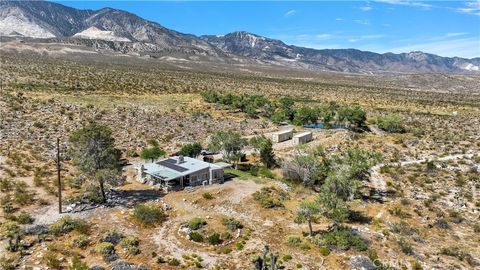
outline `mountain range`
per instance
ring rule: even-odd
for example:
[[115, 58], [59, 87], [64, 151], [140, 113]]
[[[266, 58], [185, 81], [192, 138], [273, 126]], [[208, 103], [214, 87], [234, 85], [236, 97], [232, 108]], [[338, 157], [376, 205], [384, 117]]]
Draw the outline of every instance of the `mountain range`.
[[132, 53], [154, 57], [160, 55], [205, 56], [214, 61], [273, 65], [288, 68], [295, 68], [313, 70], [371, 74], [382, 73], [480, 73], [480, 58], [467, 59], [456, 57], [443, 57], [418, 51], [398, 54], [390, 53], [381, 54], [353, 49], [315, 49], [288, 45], [281, 41], [241, 31], [219, 36], [206, 35], [202, 36], [181, 33], [167, 28], [155, 22], [149, 21], [129, 12], [108, 8], [97, 10], [81, 10], [46, 1], [10, 1], [0, 0], [0, 36], [25, 39], [31, 42], [53, 42], [86, 46], [110, 50], [127, 54]]

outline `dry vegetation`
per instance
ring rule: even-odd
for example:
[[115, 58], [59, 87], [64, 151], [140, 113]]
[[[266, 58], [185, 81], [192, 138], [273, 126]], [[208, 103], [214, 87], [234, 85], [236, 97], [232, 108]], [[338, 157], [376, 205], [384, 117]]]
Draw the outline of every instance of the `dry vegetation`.
[[[62, 268], [77, 264], [110, 266], [115, 258], [155, 269], [203, 268], [212, 269], [246, 269], [252, 267], [251, 257], [261, 254], [265, 243], [278, 253], [280, 262], [289, 269], [348, 269], [350, 257], [361, 255], [386, 265], [410, 269], [473, 269], [480, 264], [479, 238], [480, 182], [480, 80], [474, 77], [431, 75], [406, 75], [402, 78], [302, 73], [293, 70], [290, 77], [282, 78], [281, 71], [273, 70], [271, 76], [253, 75], [242, 72], [223, 73], [162, 66], [152, 60], [129, 60], [124, 64], [106, 59], [80, 59], [72, 62], [65, 57], [48, 57], [35, 54], [2, 52], [1, 60], [0, 127], [0, 204], [0, 267], [14, 270], [16, 266]], [[273, 100], [283, 95], [292, 96], [299, 105], [328, 104], [331, 100], [341, 104], [360, 104], [368, 114], [367, 123], [374, 124], [377, 117], [394, 113], [405, 121], [405, 132], [396, 134], [383, 132], [354, 133], [342, 130], [314, 130], [315, 141], [299, 150], [291, 146], [274, 147], [277, 157], [285, 158], [321, 144], [328, 152], [336, 153], [351, 147], [360, 147], [382, 153], [383, 160], [378, 172], [385, 182], [387, 193], [383, 201], [375, 201], [368, 195], [376, 189], [374, 182], [364, 181], [360, 195], [352, 203], [352, 213], [344, 224], [350, 230], [334, 235], [327, 235], [330, 220], [320, 217], [313, 221], [313, 229], [321, 237], [307, 238], [306, 225], [295, 223], [295, 212], [301, 200], [312, 198], [316, 192], [311, 188], [283, 179], [279, 169], [252, 175], [249, 171], [228, 170], [235, 177], [224, 184], [203, 187], [191, 192], [185, 191], [163, 194], [133, 180], [133, 169], [126, 169], [127, 182], [116, 189], [129, 195], [121, 202], [106, 208], [89, 208], [62, 218], [56, 211], [55, 141], [58, 136], [65, 151], [68, 134], [93, 120], [111, 127], [117, 147], [135, 164], [139, 150], [153, 137], [169, 154], [188, 142], [206, 142], [209, 135], [219, 130], [233, 130], [247, 136], [272, 132], [277, 129], [269, 119], [248, 117], [242, 113], [204, 102], [199, 93], [208, 89], [224, 92], [261, 94]], [[81, 199], [85, 188], [74, 167], [65, 159], [62, 174], [65, 204]], [[207, 223], [197, 230], [204, 240], [195, 242], [179, 230], [197, 216]], [[236, 219], [243, 227], [239, 234], [223, 220]], [[423, 91], [432, 80], [446, 91]], [[143, 208], [130, 208], [143, 196]], [[422, 159], [434, 159], [430, 162], [415, 162]], [[457, 159], [447, 159], [453, 155], [463, 155]]]

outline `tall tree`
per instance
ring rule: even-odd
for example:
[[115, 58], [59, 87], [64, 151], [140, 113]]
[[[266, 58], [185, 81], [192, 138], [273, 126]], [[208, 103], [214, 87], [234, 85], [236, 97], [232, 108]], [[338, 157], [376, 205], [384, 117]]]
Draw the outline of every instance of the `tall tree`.
[[202, 149], [202, 145], [198, 142], [193, 142], [195, 143], [184, 144], [179, 152], [180, 155], [191, 157], [196, 157], [201, 154]]
[[165, 156], [166, 152], [160, 147], [158, 142], [154, 139], [150, 139], [147, 143], [151, 146], [149, 148], [145, 148], [141, 151], [140, 156], [142, 159], [146, 160], [150, 160], [153, 162], [157, 159], [162, 156]]
[[261, 161], [262, 161], [267, 168], [270, 168], [276, 165], [275, 155], [273, 151], [273, 145], [271, 140], [262, 135], [263, 136], [256, 136], [250, 139], [250, 143], [254, 149], [258, 152], [259, 152]]
[[209, 149], [215, 152], [218, 151], [222, 152], [224, 159], [232, 163], [236, 166], [241, 157], [243, 148], [247, 142], [244, 138], [242, 138], [240, 134], [232, 131], [219, 131], [212, 135], [211, 140], [209, 145]]
[[114, 143], [111, 130], [107, 127], [96, 123], [92, 123], [72, 133], [69, 138], [69, 151], [74, 163], [83, 173], [97, 181], [100, 187], [103, 201], [106, 201], [105, 190], [104, 184], [110, 179], [117, 178], [120, 174], [118, 164], [121, 154], [120, 150], [116, 149]]

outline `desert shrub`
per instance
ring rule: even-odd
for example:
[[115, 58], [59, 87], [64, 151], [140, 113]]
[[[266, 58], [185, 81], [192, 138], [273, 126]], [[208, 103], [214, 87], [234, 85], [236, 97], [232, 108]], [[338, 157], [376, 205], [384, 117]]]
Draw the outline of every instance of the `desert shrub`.
[[319, 249], [320, 253], [324, 256], [328, 256], [330, 254], [330, 250], [326, 247], [320, 247]]
[[189, 236], [192, 241], [199, 242], [203, 242], [203, 237], [199, 232], [193, 231], [189, 233]]
[[213, 232], [215, 233], [210, 234], [207, 238], [208, 243], [213, 244], [211, 245], [216, 245], [221, 243], [222, 241], [219, 233]]
[[417, 229], [410, 226], [406, 223], [404, 222], [400, 222], [398, 223], [393, 223], [390, 228], [391, 232], [396, 233], [403, 235], [412, 235], [418, 232], [418, 230]]
[[72, 231], [76, 231], [83, 234], [87, 233], [89, 228], [88, 224], [84, 221], [80, 219], [74, 219], [70, 216], [67, 215], [62, 217], [54, 223], [49, 227], [49, 231], [53, 234], [59, 236], [57, 235], [62, 235], [68, 233]]
[[34, 218], [28, 213], [23, 211], [16, 217], [16, 221], [21, 224], [32, 224], [34, 220]]
[[8, 237], [12, 238], [16, 235], [20, 233], [20, 228], [15, 222], [7, 221], [0, 226], [0, 232], [4, 237]]
[[401, 133], [405, 131], [403, 119], [397, 115], [392, 114], [387, 116], [379, 117], [377, 119], [377, 124], [379, 128], [388, 132], [393, 133]]
[[277, 188], [273, 187], [263, 187], [263, 188], [257, 191], [253, 194], [253, 198], [260, 203], [262, 207], [267, 208], [283, 207], [283, 203], [282, 202], [288, 199], [288, 195], [286, 192], [278, 190]]
[[283, 261], [286, 262], [287, 262], [293, 259], [293, 257], [289, 254], [285, 254], [282, 258]]
[[132, 255], [136, 255], [140, 253], [139, 244], [140, 244], [140, 240], [138, 237], [132, 236], [127, 236], [120, 241], [120, 246], [125, 249], [128, 253]]
[[47, 252], [44, 257], [45, 264], [49, 267], [55, 269], [59, 269], [61, 265], [61, 263], [59, 259], [58, 259], [56, 254], [55, 253], [50, 251], [51, 252]]
[[400, 239], [398, 242], [399, 245], [403, 253], [407, 254], [408, 255], [412, 255], [413, 253], [413, 249], [411, 245], [406, 241], [404, 239]]
[[437, 227], [441, 229], [450, 229], [451, 227], [448, 222], [444, 219], [442, 218], [440, 218], [436, 220], [434, 224]]
[[104, 256], [107, 256], [115, 252], [115, 249], [113, 244], [108, 242], [102, 242], [98, 244], [97, 245], [95, 248], [96, 252]]
[[301, 238], [297, 236], [292, 235], [286, 238], [288, 239], [285, 240], [285, 244], [289, 246], [295, 247], [299, 247], [300, 246], [302, 242]]
[[14, 258], [5, 257], [1, 256], [3, 257], [0, 257], [0, 269], [7, 270], [15, 270], [16, 268], [16, 266], [14, 262]]
[[244, 246], [244, 243], [240, 242], [237, 242], [235, 245], [236, 249], [239, 250], [243, 250]]
[[224, 240], [228, 240], [232, 238], [232, 234], [231, 236], [230, 232], [226, 231], [221, 233], [221, 238]]
[[314, 239], [314, 244], [321, 248], [328, 246], [333, 246], [339, 249], [344, 250], [349, 250], [350, 248], [354, 248], [359, 251], [365, 251], [368, 247], [366, 242], [359, 236], [353, 233], [350, 229], [346, 228], [339, 228], [339, 229], [321, 234], [316, 235]]
[[211, 193], [207, 192], [206, 192], [202, 194], [202, 197], [208, 200], [214, 199], [214, 197]]
[[84, 249], [90, 244], [90, 242], [87, 236], [83, 235], [81, 235], [72, 240], [72, 246], [79, 248]]
[[465, 251], [462, 250], [458, 247], [443, 247], [445, 248], [441, 248], [439, 253], [443, 255], [454, 257], [462, 261], [466, 261], [469, 264], [473, 266], [475, 263], [474, 259], [470, 254]]
[[87, 264], [86, 263], [81, 261], [77, 256], [74, 256], [71, 261], [69, 265], [68, 266], [68, 270], [87, 270], [89, 269]]
[[197, 230], [201, 228], [207, 224], [207, 223], [204, 219], [196, 217], [194, 218], [193, 218], [189, 221], [188, 225], [191, 230]]
[[473, 225], [473, 229], [475, 233], [480, 233], [480, 223], [476, 223]]
[[100, 242], [106, 242], [114, 244], [112, 245], [117, 245], [124, 237], [124, 235], [120, 232], [114, 229], [111, 229], [103, 234], [100, 240]]
[[417, 261], [416, 260], [412, 260], [410, 263], [411, 267], [412, 270], [423, 270], [423, 268], [421, 264]]
[[133, 213], [133, 217], [135, 220], [143, 225], [148, 226], [154, 226], [159, 223], [163, 221], [166, 217], [162, 210], [154, 206], [149, 205], [145, 204], [139, 204], [134, 207]]
[[259, 171], [259, 167], [257, 166], [251, 166], [249, 172], [252, 176], [258, 176]]
[[222, 224], [228, 228], [228, 229], [232, 230], [239, 229], [243, 228], [243, 225], [237, 220], [233, 218], [225, 218], [222, 220]]
[[178, 259], [174, 258], [169, 258], [167, 262], [168, 265], [174, 266], [178, 266], [180, 265], [180, 261]]

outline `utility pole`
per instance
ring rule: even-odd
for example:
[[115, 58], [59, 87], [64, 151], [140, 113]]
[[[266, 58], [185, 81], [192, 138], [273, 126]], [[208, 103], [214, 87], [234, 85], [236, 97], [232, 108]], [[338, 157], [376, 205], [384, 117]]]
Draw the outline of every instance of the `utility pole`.
[[61, 215], [62, 211], [62, 203], [61, 188], [62, 190], [61, 183], [61, 179], [60, 172], [61, 168], [60, 159], [60, 149], [59, 138], [57, 138], [57, 170], [58, 188], [58, 196], [59, 212]]

